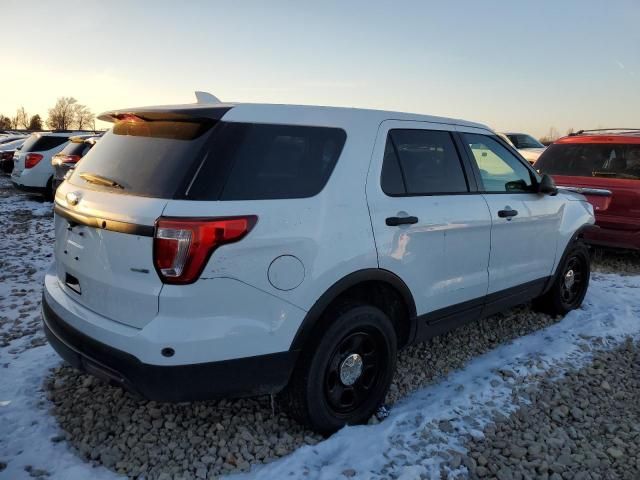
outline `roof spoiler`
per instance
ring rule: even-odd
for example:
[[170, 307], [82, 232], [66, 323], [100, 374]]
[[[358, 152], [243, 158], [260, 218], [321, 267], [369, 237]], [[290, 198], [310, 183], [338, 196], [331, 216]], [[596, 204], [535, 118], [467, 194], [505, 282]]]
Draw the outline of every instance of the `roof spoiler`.
[[217, 97], [207, 92], [195, 91], [196, 103], [184, 105], [173, 105], [142, 107], [114, 110], [101, 113], [96, 117], [100, 120], [113, 123], [123, 119], [136, 117], [143, 120], [183, 120], [201, 116], [205, 118], [212, 118], [219, 119], [221, 115], [221, 108], [225, 111], [232, 107], [229, 105], [224, 105]]

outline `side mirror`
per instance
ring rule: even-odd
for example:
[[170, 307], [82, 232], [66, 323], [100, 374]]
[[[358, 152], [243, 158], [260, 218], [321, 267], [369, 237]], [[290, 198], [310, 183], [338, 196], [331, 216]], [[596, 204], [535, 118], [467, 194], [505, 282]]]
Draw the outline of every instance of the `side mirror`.
[[538, 193], [543, 194], [548, 194], [552, 196], [557, 195], [558, 190], [554, 181], [552, 177], [546, 174], [543, 174], [539, 183], [538, 184]]

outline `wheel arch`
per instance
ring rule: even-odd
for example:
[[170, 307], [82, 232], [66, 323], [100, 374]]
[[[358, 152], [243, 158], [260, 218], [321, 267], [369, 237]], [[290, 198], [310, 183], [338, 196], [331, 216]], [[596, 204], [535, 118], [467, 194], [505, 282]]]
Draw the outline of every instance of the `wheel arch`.
[[373, 268], [356, 271], [337, 281], [322, 294], [307, 313], [292, 342], [290, 350], [300, 351], [310, 339], [315, 338], [315, 334], [322, 325], [324, 315], [331, 306], [343, 299], [351, 298], [360, 299], [368, 298], [370, 303], [379, 308], [389, 315], [398, 334], [399, 348], [412, 343], [416, 330], [416, 305], [410, 290], [402, 279], [388, 270]]
[[551, 287], [556, 279], [557, 275], [561, 274], [560, 270], [566, 259], [569, 253], [575, 244], [577, 242], [583, 239], [585, 234], [589, 231], [596, 230], [600, 228], [599, 226], [592, 224], [582, 224], [574, 233], [566, 244], [559, 259], [554, 266], [554, 269], [543, 291], [543, 294], [547, 292]]

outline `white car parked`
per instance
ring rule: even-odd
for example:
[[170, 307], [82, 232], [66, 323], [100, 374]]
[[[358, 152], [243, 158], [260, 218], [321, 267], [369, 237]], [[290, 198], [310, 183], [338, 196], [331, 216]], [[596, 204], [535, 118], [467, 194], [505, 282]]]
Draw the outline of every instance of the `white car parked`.
[[458, 325], [534, 299], [536, 307], [558, 315], [580, 306], [589, 283], [590, 259], [580, 235], [594, 223], [593, 208], [578, 194], [557, 191], [550, 177], [539, 175], [484, 125], [446, 118], [370, 110], [286, 105], [198, 104], [118, 110], [98, 117], [115, 123], [57, 190], [55, 201], [55, 262], [44, 280], [43, 309], [44, 328], [53, 347], [72, 365], [154, 400], [173, 401], [274, 393], [296, 419], [323, 433], [332, 432], [346, 424], [365, 423], [384, 399], [394, 373], [397, 350], [446, 331]]
[[530, 164], [534, 164], [542, 153], [545, 151], [546, 147], [540, 142], [530, 135], [523, 133], [518, 133], [508, 132], [510, 133], [502, 133], [518, 151]]
[[33, 133], [25, 142], [20, 150], [13, 155], [14, 167], [10, 178], [16, 187], [21, 190], [36, 193], [40, 193], [48, 197], [53, 197], [52, 181], [54, 171], [51, 162], [52, 157], [63, 149], [71, 136], [83, 133], [79, 132], [64, 131], [60, 132]]

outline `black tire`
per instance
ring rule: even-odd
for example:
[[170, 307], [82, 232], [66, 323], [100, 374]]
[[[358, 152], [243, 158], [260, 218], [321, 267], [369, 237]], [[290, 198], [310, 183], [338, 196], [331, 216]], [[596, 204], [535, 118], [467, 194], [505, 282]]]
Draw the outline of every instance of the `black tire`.
[[553, 315], [564, 315], [570, 311], [580, 307], [588, 289], [590, 274], [590, 254], [586, 245], [580, 241], [576, 241], [570, 248], [565, 255], [561, 265], [559, 265], [557, 273], [552, 285], [546, 293], [534, 300], [533, 305], [535, 310]]
[[53, 177], [51, 177], [48, 181], [45, 188], [44, 197], [45, 201], [52, 202], [54, 199], [55, 195], [55, 191], [53, 185]]
[[321, 334], [314, 336], [313, 344], [304, 347], [288, 385], [279, 396], [280, 401], [291, 416], [299, 422], [322, 434], [330, 434], [344, 426], [365, 423], [384, 401], [395, 371], [397, 348], [397, 340], [395, 330], [389, 317], [379, 309], [368, 305], [351, 303], [332, 310], [328, 315], [330, 322]]

